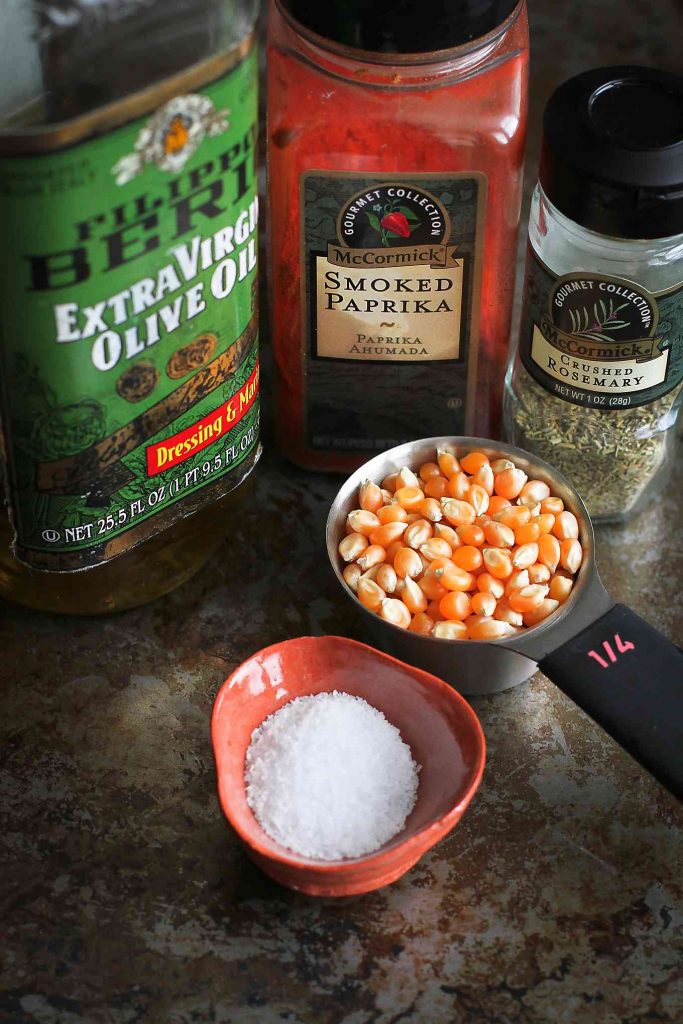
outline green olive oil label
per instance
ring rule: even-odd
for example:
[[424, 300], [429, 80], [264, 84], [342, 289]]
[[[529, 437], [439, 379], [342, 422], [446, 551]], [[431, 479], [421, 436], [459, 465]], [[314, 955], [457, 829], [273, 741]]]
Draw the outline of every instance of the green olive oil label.
[[530, 249], [527, 262], [527, 273], [519, 348], [523, 364], [534, 379], [551, 394], [570, 403], [603, 410], [621, 409], [646, 405], [673, 390], [683, 379], [683, 284], [654, 295], [633, 281], [579, 271], [559, 277], [553, 274]]
[[478, 332], [478, 308], [487, 181], [485, 175], [472, 172], [458, 174], [364, 175], [348, 172], [309, 171], [301, 179], [301, 215], [304, 346], [306, 440], [312, 449], [344, 451], [382, 451], [411, 437], [447, 433], [467, 433], [473, 412]]
[[253, 51], [225, 75], [196, 92], [176, 96], [132, 122], [60, 149], [48, 144], [38, 155], [0, 155], [0, 366], [6, 497], [16, 536], [14, 550], [18, 559], [45, 570], [64, 571], [94, 566], [126, 550], [231, 489], [239, 475], [233, 472], [258, 445], [258, 333], [256, 276], [258, 203], [255, 170], [255, 145], [257, 125], [256, 57]]

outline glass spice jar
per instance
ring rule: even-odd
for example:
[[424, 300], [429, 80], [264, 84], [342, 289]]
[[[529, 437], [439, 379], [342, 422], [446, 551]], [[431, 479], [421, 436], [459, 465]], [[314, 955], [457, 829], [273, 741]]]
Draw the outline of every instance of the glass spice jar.
[[397, 5], [391, 0], [277, 0], [271, 8], [268, 62], [269, 260], [279, 445], [292, 460], [308, 468], [349, 472], [372, 454], [412, 438], [446, 433], [496, 435], [500, 430], [502, 387], [507, 354], [520, 204], [527, 100], [528, 33], [525, 2], [484, 0], [465, 5], [422, 0]]
[[648, 68], [614, 67], [585, 72], [559, 87], [546, 108], [539, 180], [531, 204], [526, 281], [518, 348], [510, 361], [505, 388], [505, 424], [508, 440], [552, 462], [578, 488], [594, 520], [620, 521], [637, 511], [666, 480], [676, 440], [676, 423], [683, 396], [683, 77]]

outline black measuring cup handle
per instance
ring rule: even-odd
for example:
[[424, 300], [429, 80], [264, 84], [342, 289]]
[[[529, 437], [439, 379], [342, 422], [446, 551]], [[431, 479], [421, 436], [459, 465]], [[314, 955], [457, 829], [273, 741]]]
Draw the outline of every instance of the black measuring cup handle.
[[679, 799], [683, 801], [683, 652], [629, 608], [617, 603], [586, 628], [541, 659], [538, 666], [553, 682]]

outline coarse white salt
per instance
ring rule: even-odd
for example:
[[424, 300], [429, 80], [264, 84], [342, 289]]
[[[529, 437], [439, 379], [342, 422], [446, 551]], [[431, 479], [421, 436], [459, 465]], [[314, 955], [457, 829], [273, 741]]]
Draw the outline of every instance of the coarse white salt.
[[335, 691], [295, 699], [268, 717], [253, 733], [246, 757], [245, 779], [247, 800], [262, 828], [271, 838], [303, 857], [325, 860], [359, 857], [373, 852], [401, 830], [417, 799], [419, 768], [396, 727], [389, 723], [382, 713], [361, 698]]

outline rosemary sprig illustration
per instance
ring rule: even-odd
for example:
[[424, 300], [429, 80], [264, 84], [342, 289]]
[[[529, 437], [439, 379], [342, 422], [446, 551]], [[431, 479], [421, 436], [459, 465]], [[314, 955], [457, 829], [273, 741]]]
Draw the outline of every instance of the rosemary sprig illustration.
[[629, 303], [623, 303], [615, 308], [613, 300], [609, 299], [609, 311], [601, 298], [598, 302], [593, 304], [591, 321], [591, 312], [586, 305], [578, 310], [569, 310], [571, 326], [571, 333], [576, 336], [607, 341], [614, 340], [606, 332], [617, 331], [629, 326], [629, 322], [617, 318], [620, 310], [626, 307]]

